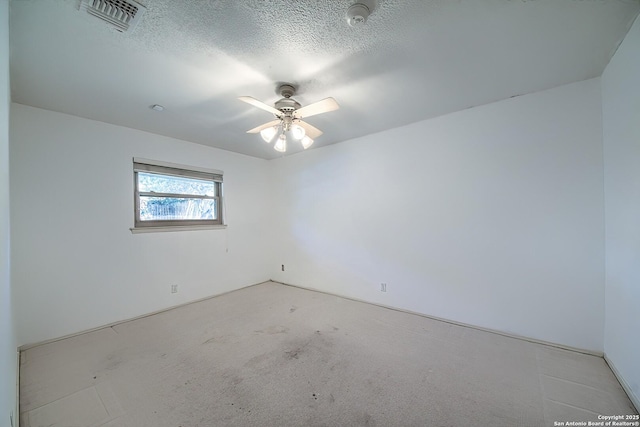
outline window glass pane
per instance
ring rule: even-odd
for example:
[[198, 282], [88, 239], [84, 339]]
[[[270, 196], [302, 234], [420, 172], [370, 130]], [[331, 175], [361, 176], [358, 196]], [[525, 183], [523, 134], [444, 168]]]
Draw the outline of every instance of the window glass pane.
[[140, 192], [151, 192], [164, 193], [181, 194], [198, 195], [215, 196], [216, 186], [215, 182], [198, 179], [165, 175], [143, 172], [138, 172], [138, 187]]
[[217, 220], [217, 208], [216, 199], [167, 198], [163, 197], [154, 197], [140, 196], [140, 218], [142, 221], [161, 220]]

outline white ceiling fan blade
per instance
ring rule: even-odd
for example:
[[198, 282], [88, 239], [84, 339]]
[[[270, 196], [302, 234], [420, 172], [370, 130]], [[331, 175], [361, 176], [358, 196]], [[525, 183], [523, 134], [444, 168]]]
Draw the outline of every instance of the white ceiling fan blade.
[[248, 96], [239, 96], [238, 99], [249, 104], [274, 114], [278, 116], [282, 114], [280, 111], [252, 97]]
[[305, 134], [311, 138], [311, 139], [315, 139], [323, 134], [323, 132], [315, 127], [304, 121], [300, 120], [301, 121], [296, 121], [297, 124], [301, 126], [305, 130]]
[[319, 114], [336, 110], [340, 108], [339, 105], [335, 99], [330, 97], [317, 102], [310, 104], [299, 109], [294, 112], [294, 116], [298, 118], [304, 118]]
[[247, 133], [257, 133], [264, 129], [271, 127], [273, 127], [280, 124], [281, 120], [273, 120], [275, 121], [271, 121], [247, 131]]

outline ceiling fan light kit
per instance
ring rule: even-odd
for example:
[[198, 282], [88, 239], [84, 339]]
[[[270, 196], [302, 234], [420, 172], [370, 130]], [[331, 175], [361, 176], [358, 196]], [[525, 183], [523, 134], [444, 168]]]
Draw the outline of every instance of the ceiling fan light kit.
[[279, 137], [274, 146], [275, 150], [283, 153], [286, 152], [286, 145], [287, 147], [286, 141], [286, 137], [284, 133], [281, 133]]
[[279, 132], [279, 136], [274, 146], [274, 150], [284, 153], [287, 148], [287, 131], [294, 140], [300, 140], [303, 149], [309, 148], [313, 143], [315, 138], [319, 137], [323, 132], [301, 119], [339, 109], [338, 103], [332, 98], [327, 98], [303, 107], [295, 99], [291, 98], [295, 93], [295, 87], [290, 84], [281, 84], [277, 91], [282, 97], [272, 107], [250, 96], [242, 96], [237, 99], [274, 114], [276, 120], [271, 121], [250, 130], [246, 133], [258, 133], [265, 142], [270, 143]]
[[264, 129], [260, 131], [261, 136], [265, 142], [269, 143], [271, 142], [278, 131], [278, 126], [273, 126], [275, 127], [269, 127]]
[[304, 136], [301, 141], [301, 143], [303, 147], [305, 150], [310, 147], [313, 143], [314, 141], [310, 138], [308, 136]]
[[297, 140], [301, 140], [305, 135], [305, 131], [303, 127], [297, 124], [293, 124], [291, 127], [291, 132], [293, 137]]

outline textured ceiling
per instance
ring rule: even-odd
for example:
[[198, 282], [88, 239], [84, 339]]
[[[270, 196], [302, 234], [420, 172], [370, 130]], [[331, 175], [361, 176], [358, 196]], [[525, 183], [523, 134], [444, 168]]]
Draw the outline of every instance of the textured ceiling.
[[[639, 0], [378, 0], [378, 6], [363, 27], [348, 27], [345, 12], [354, 1], [284, 0], [143, 0], [147, 12], [133, 33], [120, 33], [78, 9], [80, 0], [12, 0], [10, 4], [11, 83], [12, 101], [143, 130], [267, 159], [282, 156], [258, 137], [244, 132], [274, 117], [235, 99], [247, 94], [272, 105], [279, 97], [275, 92], [276, 82], [292, 82], [300, 87], [296, 98], [303, 106], [331, 95], [342, 105], [340, 110], [307, 119], [324, 132], [311, 149], [459, 110], [600, 75], [640, 10]], [[165, 106], [165, 111], [158, 113], [148, 107], [157, 103]], [[301, 150], [298, 144], [291, 143], [287, 155]]]

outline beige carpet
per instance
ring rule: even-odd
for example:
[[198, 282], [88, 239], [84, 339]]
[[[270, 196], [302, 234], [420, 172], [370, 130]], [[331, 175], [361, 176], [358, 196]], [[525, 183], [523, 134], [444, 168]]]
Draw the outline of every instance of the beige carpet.
[[25, 427], [82, 426], [175, 427], [218, 426], [552, 426], [557, 422], [597, 420], [597, 415], [637, 414], [604, 359], [468, 328], [319, 293], [269, 282], [138, 320], [29, 349], [22, 354], [21, 377], [21, 425]]

